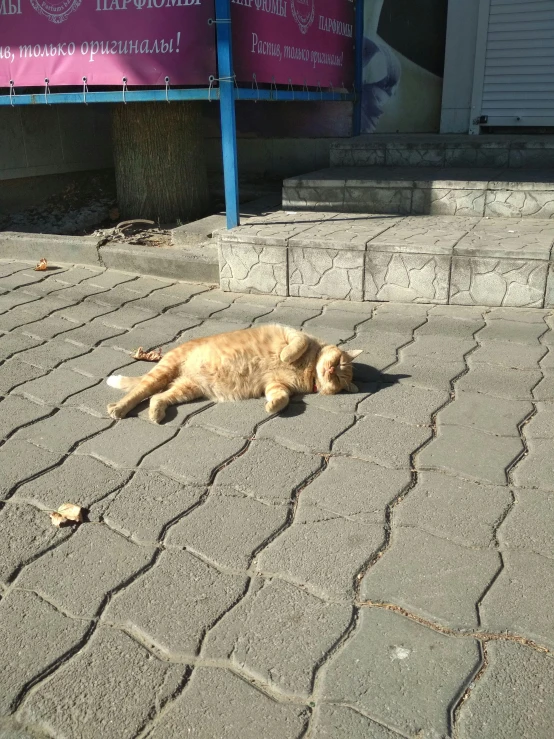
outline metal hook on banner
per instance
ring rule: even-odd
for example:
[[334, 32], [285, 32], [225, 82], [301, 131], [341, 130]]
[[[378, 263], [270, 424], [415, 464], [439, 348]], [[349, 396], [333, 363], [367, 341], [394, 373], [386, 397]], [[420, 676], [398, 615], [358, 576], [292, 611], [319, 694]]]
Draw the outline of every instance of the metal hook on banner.
[[210, 75], [209, 78], [208, 98], [208, 102], [211, 102], [211, 93], [215, 78], [213, 75]]
[[82, 79], [83, 83], [83, 102], [86, 106], [88, 104], [86, 98], [88, 90], [87, 81], [87, 77], [83, 75]]
[[210, 18], [209, 20], [208, 18], [208, 25], [219, 24], [229, 24], [231, 23], [231, 19], [230, 18], [220, 19], [214, 19]]
[[122, 89], [122, 100], [125, 105], [127, 103], [125, 95], [127, 89], [127, 78], [123, 76], [122, 81], [123, 84]]
[[252, 89], [254, 89], [254, 84], [257, 92], [257, 99], [254, 101], [257, 102], [260, 98], [260, 93], [257, 81], [256, 73], [253, 73], [252, 77], [253, 77]]
[[14, 81], [10, 79], [9, 84], [10, 82], [10, 90], [9, 94], [10, 102], [11, 106], [14, 107], [15, 89], [14, 85]]
[[44, 95], [45, 99], [45, 104], [48, 104], [48, 95], [50, 91], [49, 88], [49, 78], [45, 78], [44, 83], [45, 81], [45, 91]]
[[289, 78], [288, 83], [289, 83], [288, 88], [291, 91], [292, 95], [292, 101], [294, 101], [294, 91], [291, 78]]
[[170, 80], [169, 76], [166, 76], [164, 82], [165, 80], [165, 84], [166, 102], [169, 103], [170, 103], [168, 95], [170, 84], [169, 86]]

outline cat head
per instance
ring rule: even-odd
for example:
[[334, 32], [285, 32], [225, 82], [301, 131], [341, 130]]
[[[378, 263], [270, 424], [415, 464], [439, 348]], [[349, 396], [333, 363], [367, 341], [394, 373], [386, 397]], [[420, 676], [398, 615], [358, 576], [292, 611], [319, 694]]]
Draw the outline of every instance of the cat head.
[[318, 391], [322, 394], [327, 395], [335, 394], [345, 390], [349, 392], [356, 392], [359, 390], [352, 381], [353, 377], [353, 371], [352, 362], [364, 350], [359, 350], [341, 351], [337, 346], [329, 345], [323, 348], [319, 355], [316, 366], [316, 383]]

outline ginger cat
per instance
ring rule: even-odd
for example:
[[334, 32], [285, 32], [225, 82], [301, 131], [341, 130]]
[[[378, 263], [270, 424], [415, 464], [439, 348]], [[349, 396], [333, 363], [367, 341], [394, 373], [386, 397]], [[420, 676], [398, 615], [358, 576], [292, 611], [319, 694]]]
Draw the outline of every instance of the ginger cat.
[[279, 412], [288, 405], [290, 396], [299, 393], [319, 392], [327, 396], [344, 390], [355, 393], [358, 389], [352, 382], [352, 362], [363, 350], [342, 351], [296, 329], [278, 325], [261, 325], [256, 327], [192, 340], [168, 352], [151, 371], [141, 377], [109, 376], [106, 383], [112, 387], [130, 391], [119, 402], [108, 405], [108, 412], [112, 418], [121, 419], [143, 400], [150, 397], [149, 417], [155, 423], [160, 423], [168, 406], [201, 398], [208, 398], [221, 402], [266, 396], [265, 410], [269, 413]]

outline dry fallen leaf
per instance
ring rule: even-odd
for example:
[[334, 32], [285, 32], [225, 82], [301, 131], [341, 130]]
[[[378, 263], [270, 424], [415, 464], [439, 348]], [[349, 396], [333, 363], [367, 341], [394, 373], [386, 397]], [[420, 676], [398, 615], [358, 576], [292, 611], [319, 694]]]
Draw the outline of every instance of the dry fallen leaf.
[[47, 261], [45, 258], [41, 258], [40, 260], [34, 269], [34, 271], [45, 271], [47, 268]]
[[143, 347], [139, 347], [133, 355], [133, 358], [137, 360], [156, 362], [160, 361], [162, 357], [162, 353], [160, 348], [146, 352], [144, 351]]
[[62, 516], [71, 521], [81, 523], [83, 520], [82, 508], [75, 504], [69, 503], [65, 503], [59, 507], [57, 513]]
[[57, 512], [51, 512], [49, 515], [54, 526], [59, 528], [63, 526], [68, 523], [68, 519], [64, 517], [64, 516]]

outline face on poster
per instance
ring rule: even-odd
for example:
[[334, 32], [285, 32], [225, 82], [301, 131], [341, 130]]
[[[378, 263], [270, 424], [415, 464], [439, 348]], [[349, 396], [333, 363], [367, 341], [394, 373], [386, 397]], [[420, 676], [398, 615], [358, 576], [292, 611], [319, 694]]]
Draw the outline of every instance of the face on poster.
[[233, 49], [235, 72], [238, 82], [255, 82], [301, 85], [323, 88], [351, 88], [354, 74], [354, 6], [352, 0], [231, 0], [231, 15], [233, 26]]
[[213, 0], [0, 0], [0, 87], [8, 87], [12, 79], [16, 87], [44, 86], [46, 77], [51, 87], [83, 84], [84, 76], [88, 85], [122, 85], [123, 77], [127, 78], [127, 85], [163, 85], [166, 76], [172, 85], [209, 85], [209, 76], [215, 73], [215, 27], [207, 22], [214, 15]]

